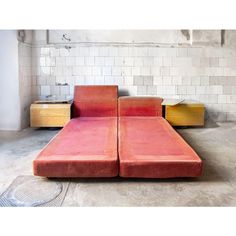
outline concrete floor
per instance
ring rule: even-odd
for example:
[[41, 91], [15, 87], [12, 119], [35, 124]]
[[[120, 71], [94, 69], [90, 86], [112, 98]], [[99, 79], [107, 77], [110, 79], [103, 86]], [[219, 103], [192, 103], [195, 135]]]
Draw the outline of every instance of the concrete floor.
[[[113, 179], [78, 179], [70, 180], [70, 185], [62, 206], [236, 206], [236, 123], [220, 123], [214, 124], [210, 123], [204, 128], [198, 128], [178, 129], [178, 131], [184, 138], [197, 152], [201, 157], [204, 163], [204, 173], [202, 177], [195, 179], [180, 179], [156, 180], [136, 179], [137, 180], [115, 178]], [[0, 195], [18, 175], [32, 175], [32, 161], [40, 150], [59, 130], [53, 130], [41, 129], [37, 130], [28, 128], [20, 132], [0, 132]]]

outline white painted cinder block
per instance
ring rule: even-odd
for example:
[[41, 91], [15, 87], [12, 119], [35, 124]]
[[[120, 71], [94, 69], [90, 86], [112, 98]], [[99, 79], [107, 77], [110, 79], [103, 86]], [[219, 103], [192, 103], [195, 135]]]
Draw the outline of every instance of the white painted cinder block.
[[170, 76], [163, 76], [162, 79], [163, 85], [172, 85], [172, 77]]
[[66, 83], [70, 85], [70, 86], [74, 86], [75, 85], [75, 81], [73, 76], [66, 76], [65, 79]]
[[134, 66], [143, 66], [143, 58], [141, 57], [135, 57], [134, 60]]
[[137, 56], [142, 56], [143, 57], [148, 56], [148, 48], [146, 47], [141, 47], [137, 48], [137, 52], [136, 50]]
[[200, 86], [201, 82], [201, 78], [199, 77], [192, 77], [191, 80], [191, 85]]
[[60, 48], [60, 49], [59, 53], [61, 57], [68, 56], [70, 56], [70, 51], [68, 49], [64, 48]]
[[109, 47], [105, 47], [101, 46], [103, 47], [99, 47], [99, 56], [109, 56]]
[[121, 86], [125, 85], [124, 77], [122, 76], [118, 76], [114, 77], [115, 84], [119, 86]]
[[66, 64], [66, 58], [64, 57], [56, 57], [56, 66], [65, 66]]
[[151, 74], [154, 76], [160, 76], [161, 75], [161, 71], [160, 67], [151, 67]]
[[124, 85], [131, 86], [133, 85], [134, 81], [133, 82], [133, 77], [131, 76], [125, 76], [124, 79]]
[[91, 81], [90, 82], [89, 84], [93, 85], [91, 84], [99, 85], [104, 85], [105, 84], [104, 77], [105, 76], [96, 76], [92, 79], [94, 79], [92, 82], [91, 78], [87, 81]]
[[163, 83], [162, 76], [154, 76], [153, 79], [153, 84], [155, 85], [159, 85], [157, 86], [163, 85]]
[[207, 76], [201, 76], [200, 79], [200, 85], [205, 86], [209, 85], [209, 77]]
[[194, 95], [196, 92], [195, 86], [187, 86], [186, 93], [190, 95]]
[[114, 57], [105, 57], [104, 60], [104, 65], [107, 66], [113, 66], [114, 64]]
[[116, 83], [115, 78], [112, 76], [104, 76], [104, 83], [107, 85], [115, 85]]
[[176, 94], [176, 86], [171, 85], [173, 86], [169, 86], [167, 85], [165, 89], [166, 90], [166, 94], [174, 94], [172, 95]]
[[178, 95], [183, 95], [187, 94], [187, 86], [179, 85], [177, 86], [176, 87], [176, 91]]
[[102, 69], [102, 73], [105, 77], [106, 76], [112, 75], [112, 67], [108, 66], [104, 67]]
[[109, 47], [109, 56], [114, 56], [114, 57], [118, 56], [118, 48], [116, 47]]
[[159, 66], [159, 67], [163, 66], [163, 58], [161, 57], [154, 57], [154, 66]]
[[76, 58], [74, 57], [66, 57], [66, 64], [65, 62], [66, 66], [75, 66], [76, 64]]
[[[160, 75], [165, 76], [170, 76], [171, 75], [171, 71], [170, 67], [161, 67], [160, 70]], [[175, 74], [178, 75], [178, 74], [179, 73]]]
[[132, 74], [132, 67], [122, 67], [122, 75], [125, 76], [131, 76]]
[[206, 94], [207, 88], [206, 86], [197, 86], [196, 89], [196, 94]]
[[192, 78], [189, 76], [183, 76], [182, 79], [182, 84], [185, 85], [191, 85], [192, 83]]
[[[66, 92], [57, 95], [65, 98], [73, 93], [71, 87], [76, 84], [116, 84], [127, 91], [123, 94], [138, 95], [156, 95], [171, 98], [179, 98], [197, 100], [204, 103], [213, 118], [222, 120], [227, 117], [234, 118], [234, 112], [236, 101], [236, 81], [234, 84], [234, 76], [236, 79], [236, 50], [223, 47], [210, 47], [206, 45], [202, 45], [198, 47], [184, 46], [173, 47], [135, 46], [120, 45], [118, 46], [107, 45], [103, 46], [99, 45], [84, 46], [80, 44], [74, 44], [70, 50], [50, 44], [50, 48], [47, 44], [40, 46], [34, 46], [32, 53], [19, 46], [21, 60], [19, 71], [24, 89], [30, 86], [38, 87], [38, 96], [47, 96], [50, 88], [52, 93], [55, 88], [55, 82], [69, 83], [69, 94]], [[138, 78], [143, 83], [137, 84]]]
[[98, 66], [94, 66], [93, 68], [92, 66], [92, 75], [94, 76], [98, 75], [98, 76], [102, 75], [102, 68]]
[[153, 66], [154, 64], [154, 58], [152, 57], [143, 57], [143, 66]]
[[99, 47], [92, 46], [94, 47], [90, 47], [89, 50], [89, 56], [99, 56]]
[[51, 94], [50, 86], [43, 86], [45, 85], [41, 86], [41, 96], [46, 96]]
[[60, 95], [69, 95], [70, 93], [70, 89], [69, 91], [70, 87], [71, 86], [60, 86]]
[[47, 77], [46, 80], [46, 84], [49, 85], [55, 85], [56, 82], [55, 77]]
[[64, 67], [64, 75], [67, 76], [72, 76], [73, 74], [73, 67], [71, 66], [68, 66]]
[[158, 56], [158, 48], [153, 47], [149, 47], [151, 48], [148, 48], [148, 56]]
[[173, 57], [163, 57], [162, 62], [162, 66], [169, 67], [173, 66], [172, 60], [176, 60], [176, 58], [175, 57], [171, 58]]
[[137, 76], [140, 75], [140, 67], [132, 67], [132, 74], [133, 76]]
[[124, 57], [123, 65], [128, 66], [133, 66], [134, 64], [134, 59], [131, 57]]
[[122, 66], [124, 63], [124, 58], [119, 56], [120, 57], [115, 57], [115, 61], [114, 65], [117, 66]]
[[188, 49], [186, 48], [178, 48], [176, 54], [177, 52], [177, 57], [184, 57], [188, 56]]
[[128, 86], [126, 87], [128, 91], [130, 96], [136, 96], [137, 94], [137, 86]]
[[112, 75], [115, 76], [121, 76], [122, 74], [122, 68], [120, 67], [112, 67]]
[[119, 47], [118, 50], [118, 56], [129, 56], [129, 48], [127, 47]]
[[52, 48], [51, 46], [49, 55], [52, 57], [58, 57], [60, 54], [60, 50], [57, 48]]
[[192, 61], [190, 57], [174, 57], [172, 63], [173, 66], [176, 67], [188, 67], [192, 66]]
[[[40, 75], [46, 76], [44, 75], [50, 75], [51, 73], [51, 67], [48, 67], [44, 66], [46, 67], [41, 67]], [[27, 70], [26, 69], [26, 71], [27, 71]]]
[[75, 59], [75, 63], [77, 66], [81, 66], [85, 65], [85, 58], [83, 57], [76, 57]]
[[90, 52], [89, 47], [78, 47], [77, 50], [77, 55], [80, 56], [85, 56], [83, 57], [88, 56], [90, 55]]
[[229, 103], [228, 100], [229, 102], [228, 96], [230, 95], [219, 95], [218, 98], [218, 103], [220, 104]]
[[105, 62], [104, 58], [105, 57], [95, 57], [95, 65], [104, 65], [104, 60]]
[[92, 67], [88, 66], [83, 67], [81, 68], [82, 70], [82, 75], [92, 75]]
[[42, 47], [40, 50], [40, 55], [47, 56], [51, 55], [50, 54], [50, 48], [46, 47]]
[[73, 76], [74, 78], [74, 84], [77, 85], [84, 85], [85, 84], [85, 80], [84, 76]]
[[141, 67], [140, 70], [140, 74], [144, 76], [147, 76], [151, 75], [151, 68], [149, 67]]
[[150, 95], [157, 95], [157, 87], [155, 86], [147, 86], [147, 94]]
[[95, 60], [94, 57], [85, 57], [85, 65], [89, 66], [93, 66], [95, 64]]

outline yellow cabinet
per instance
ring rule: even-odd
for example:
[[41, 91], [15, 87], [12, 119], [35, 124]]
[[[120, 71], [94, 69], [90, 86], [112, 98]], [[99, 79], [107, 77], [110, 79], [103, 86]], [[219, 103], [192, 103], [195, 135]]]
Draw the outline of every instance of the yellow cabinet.
[[62, 127], [70, 120], [71, 114], [71, 103], [69, 102], [64, 102], [58, 103], [60, 102], [47, 102], [39, 101], [32, 104], [31, 103], [30, 112], [30, 123], [31, 127]]
[[166, 105], [165, 108], [165, 117], [172, 126], [204, 126], [204, 117], [205, 109], [203, 104], [199, 103], [179, 103], [181, 104], [173, 105]]

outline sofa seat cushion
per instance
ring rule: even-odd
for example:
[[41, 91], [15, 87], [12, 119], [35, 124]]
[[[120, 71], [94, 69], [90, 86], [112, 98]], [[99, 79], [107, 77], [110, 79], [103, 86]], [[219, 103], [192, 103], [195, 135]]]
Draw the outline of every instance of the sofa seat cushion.
[[120, 170], [120, 176], [124, 177], [161, 178], [184, 177], [193, 177], [200, 176], [202, 171], [202, 161], [194, 151], [174, 129], [169, 124], [163, 117], [144, 117], [140, 116], [138, 117], [119, 117], [119, 148]]
[[110, 177], [117, 176], [118, 172], [117, 139], [117, 117], [81, 117], [70, 120], [68, 124], [60, 131], [40, 153], [33, 164], [34, 172], [35, 175], [49, 177]]

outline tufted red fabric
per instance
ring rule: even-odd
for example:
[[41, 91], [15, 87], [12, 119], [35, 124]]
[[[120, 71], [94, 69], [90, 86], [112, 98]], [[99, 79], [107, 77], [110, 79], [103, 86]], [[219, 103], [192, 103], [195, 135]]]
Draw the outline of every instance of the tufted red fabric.
[[73, 117], [116, 117], [117, 115], [117, 104], [118, 90], [118, 86], [112, 86], [114, 85], [108, 86], [91, 86], [87, 85], [89, 86], [75, 86], [74, 91], [73, 113]]
[[33, 164], [34, 175], [49, 177], [113, 177], [118, 175], [117, 139], [117, 117], [82, 117], [80, 118], [76, 118], [71, 120], [58, 134], [40, 153]]
[[163, 100], [161, 98], [153, 97], [129, 97], [125, 96], [119, 98], [118, 106], [118, 110], [119, 116], [162, 116], [162, 106], [161, 104]]
[[120, 177], [162, 178], [183, 177], [196, 177], [201, 175], [202, 169], [202, 161], [194, 151], [169, 124], [164, 118], [160, 117], [119, 117], [119, 141]]

